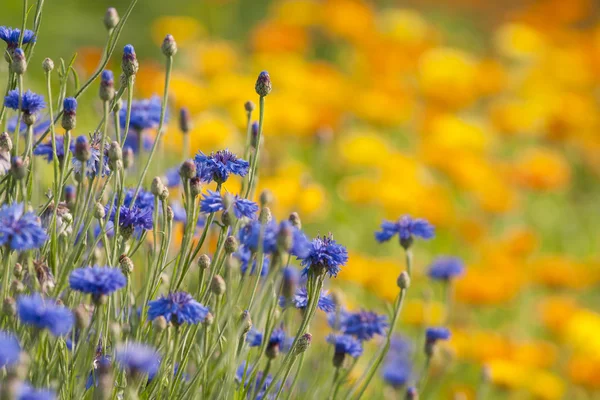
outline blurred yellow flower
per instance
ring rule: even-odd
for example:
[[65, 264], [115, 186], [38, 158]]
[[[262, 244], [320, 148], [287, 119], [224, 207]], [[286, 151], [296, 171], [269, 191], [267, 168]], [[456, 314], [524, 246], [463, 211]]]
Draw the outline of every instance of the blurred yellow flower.
[[517, 60], [525, 61], [540, 55], [544, 48], [544, 37], [533, 28], [525, 24], [517, 23], [508, 23], [499, 28], [495, 35], [495, 44], [497, 49], [501, 55]]
[[152, 24], [152, 37], [156, 45], [161, 45], [166, 35], [171, 34], [175, 39], [179, 47], [186, 47], [187, 45], [205, 35], [206, 31], [197, 19], [187, 16], [164, 16], [156, 19]]
[[238, 53], [233, 44], [225, 41], [212, 41], [208, 42], [202, 42], [194, 47], [192, 65], [194, 65], [199, 73], [209, 77], [218, 75], [229, 72], [236, 68], [238, 64]]
[[570, 177], [570, 168], [566, 160], [560, 153], [544, 148], [539, 147], [537, 148], [530, 148], [522, 152], [515, 166], [515, 178], [519, 184], [527, 188], [539, 190], [555, 190], [563, 188], [569, 183]]

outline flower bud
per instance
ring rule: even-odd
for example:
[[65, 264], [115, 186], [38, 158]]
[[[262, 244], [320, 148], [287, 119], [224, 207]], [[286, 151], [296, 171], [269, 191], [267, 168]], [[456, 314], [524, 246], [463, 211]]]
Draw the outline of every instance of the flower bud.
[[83, 330], [87, 328], [89, 326], [90, 322], [90, 314], [88, 310], [85, 305], [81, 304], [74, 309], [74, 314], [76, 326], [78, 329]]
[[139, 68], [139, 64], [136, 55], [134, 47], [129, 44], [124, 47], [122, 62], [122, 69], [125, 76], [128, 77], [134, 76], [138, 72]]
[[182, 163], [180, 167], [179, 172], [180, 175], [183, 180], [187, 179], [191, 179], [195, 177], [196, 175], [196, 166], [193, 160], [187, 160]]
[[12, 149], [13, 145], [12, 146], [12, 141], [8, 132], [3, 132], [0, 136], [0, 151], [6, 152], [10, 153]]
[[258, 147], [259, 143], [258, 144], [259, 138], [259, 126], [258, 122], [255, 121], [251, 126], [251, 134], [250, 139], [251, 139], [250, 143], [251, 147], [256, 149]]
[[277, 244], [280, 249], [286, 252], [290, 251], [293, 245], [293, 227], [289, 224], [281, 224], [281, 227], [277, 235]]
[[246, 101], [244, 105], [244, 108], [247, 113], [249, 113], [253, 112], [255, 108], [255, 104], [251, 101]]
[[199, 177], [193, 177], [190, 181], [190, 193], [193, 198], [194, 198], [201, 194], [202, 190], [202, 183]]
[[104, 219], [106, 215], [106, 211], [104, 206], [99, 202], [96, 202], [94, 208], [94, 217], [97, 219]]
[[22, 282], [21, 282], [18, 280], [12, 280], [11, 285], [10, 284], [12, 292], [16, 294], [20, 294], [24, 292], [25, 291], [25, 287]]
[[232, 216], [230, 212], [226, 210], [222, 212], [221, 217], [221, 222], [226, 226], [232, 226]]
[[234, 196], [229, 193], [224, 193], [226, 194], [222, 195], [223, 207], [226, 211], [227, 210], [231, 209], [232, 205], [234, 204], [235, 200]]
[[272, 86], [269, 74], [267, 71], [262, 71], [259, 75], [256, 82], [255, 89], [256, 93], [261, 97], [267, 96], [272, 90]]
[[252, 327], [252, 321], [250, 313], [247, 309], [241, 313], [240, 318], [240, 322], [243, 334], [249, 332]]
[[162, 192], [165, 187], [160, 178], [161, 177], [156, 177], [152, 179], [151, 188], [151, 193], [156, 196], [159, 196]]
[[294, 227], [298, 229], [301, 229], [302, 227], [301, 220], [297, 212], [292, 212], [289, 217], [289, 220]]
[[67, 205], [70, 205], [74, 203], [76, 196], [76, 190], [74, 186], [72, 185], [66, 185], [64, 189], [64, 195]]
[[166, 329], [168, 326], [168, 322], [164, 316], [158, 316], [158, 317], [154, 319], [152, 323], [155, 329], [159, 330], [157, 331], [162, 331]]
[[397, 284], [400, 289], [405, 290], [409, 288], [410, 286], [410, 277], [406, 271], [402, 271], [397, 280]]
[[222, 295], [226, 290], [226, 284], [223, 278], [219, 275], [215, 275], [212, 280], [211, 283], [211, 289], [212, 293], [218, 296]]
[[82, 135], [77, 138], [75, 142], [75, 146], [74, 155], [76, 159], [82, 162], [86, 162], [91, 156], [91, 147], [87, 138], [85, 135]]
[[259, 200], [260, 202], [261, 207], [263, 207], [267, 206], [273, 202], [273, 196], [271, 192], [271, 191], [264, 189], [260, 194]]
[[35, 124], [37, 120], [37, 115], [36, 113], [24, 112], [22, 116], [23, 121], [27, 126], [31, 126]]
[[77, 101], [74, 97], [64, 98], [63, 104], [62, 127], [68, 131], [73, 130], [76, 126], [76, 119]]
[[210, 312], [208, 312], [206, 316], [204, 321], [203, 321], [205, 325], [209, 325], [208, 326], [212, 325], [214, 321], [214, 317], [212, 313]]
[[201, 269], [206, 270], [210, 268], [211, 262], [210, 258], [207, 254], [203, 254], [198, 258], [197, 263], [198, 267]]
[[125, 254], [122, 254], [119, 259], [120, 267], [121, 265], [121, 270], [125, 276], [128, 276], [133, 272], [134, 268], [134, 264], [132, 260]]
[[12, 62], [11, 67], [13, 71], [18, 75], [23, 75], [27, 68], [27, 62], [23, 50], [17, 47], [12, 54]]
[[20, 263], [16, 263], [13, 269], [13, 275], [18, 279], [22, 279], [23, 275], [23, 268], [21, 264]]
[[224, 244], [224, 248], [226, 253], [229, 254], [233, 253], [237, 251], [239, 246], [238, 242], [235, 236], [228, 236]]
[[43, 67], [44, 72], [48, 73], [52, 71], [54, 68], [54, 64], [53, 60], [49, 58], [45, 58], [42, 64], [42, 69]]
[[172, 222], [174, 218], [174, 214], [173, 210], [171, 206], [167, 206], [166, 213], [168, 222]]
[[304, 352], [310, 347], [312, 340], [312, 335], [309, 333], [305, 333], [305, 334], [301, 336], [298, 340], [296, 345], [294, 349], [294, 354], [298, 355]]
[[165, 56], [170, 57], [174, 56], [177, 52], [177, 45], [175, 40], [173, 36], [169, 34], [164, 38], [161, 48], [162, 51]]
[[179, 121], [179, 125], [180, 129], [183, 134], [187, 134], [191, 130], [191, 126], [190, 115], [189, 111], [186, 107], [182, 107], [180, 110]]
[[107, 303], [108, 301], [108, 297], [105, 295], [99, 294], [101, 295], [93, 294], [92, 295], [92, 301], [94, 304], [94, 305], [98, 307]]
[[272, 220], [272, 217], [270, 209], [267, 207], [263, 207], [260, 212], [259, 219], [260, 223], [262, 224], [266, 224]]
[[121, 147], [119, 143], [115, 141], [114, 141], [109, 145], [108, 154], [108, 159], [112, 166], [115, 162], [120, 161], [123, 159], [123, 153]]
[[267, 358], [272, 359], [276, 358], [279, 355], [280, 351], [280, 346], [278, 343], [276, 344], [269, 343], [266, 348], [265, 350], [265, 354]]
[[12, 297], [8, 297], [3, 300], [3, 314], [9, 316], [15, 316], [16, 314], [16, 305], [15, 301]]
[[405, 400], [418, 400], [419, 398], [418, 392], [416, 388], [414, 387], [408, 387], [406, 393]]
[[26, 176], [27, 172], [27, 166], [23, 160], [20, 156], [16, 156], [12, 158], [11, 163], [11, 172], [13, 176], [16, 180], [20, 180], [24, 178]]
[[122, 155], [123, 153], [123, 167], [126, 169], [131, 168], [129, 167], [133, 166], [135, 157], [132, 149], [130, 146], [126, 146], [123, 150]]
[[161, 201], [164, 201], [168, 199], [169, 195], [169, 191], [165, 186], [161, 192], [160, 192], [159, 196], [158, 196]]
[[115, 8], [111, 7], [107, 9], [107, 10], [104, 17], [104, 24], [107, 30], [111, 30], [115, 28], [119, 22], [119, 16]]
[[113, 72], [109, 70], [104, 70], [101, 75], [101, 79], [99, 92], [99, 96], [101, 100], [106, 101], [112, 101], [115, 95], [114, 78]]

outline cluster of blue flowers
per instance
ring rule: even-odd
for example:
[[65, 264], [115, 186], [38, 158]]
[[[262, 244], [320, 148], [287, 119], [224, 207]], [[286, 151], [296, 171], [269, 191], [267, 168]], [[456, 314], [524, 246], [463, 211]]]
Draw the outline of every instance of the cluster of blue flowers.
[[249, 163], [244, 160], [239, 158], [227, 149], [218, 151], [207, 156], [200, 151], [195, 157], [197, 176], [202, 182], [209, 183], [213, 181], [219, 183], [223, 183], [227, 181], [230, 175], [235, 175], [243, 177], [248, 173]]
[[0, 246], [7, 245], [11, 250], [22, 251], [36, 249], [40, 248], [44, 244], [47, 239], [47, 235], [45, 231], [42, 227], [40, 218], [33, 212], [25, 211], [25, 206], [19, 203], [10, 205], [6, 204], [0, 207]]
[[171, 293], [158, 299], [149, 302], [148, 317], [151, 321], [161, 316], [165, 318], [167, 322], [171, 322], [177, 325], [185, 323], [192, 324], [197, 324], [203, 322], [209, 313], [209, 309], [198, 302], [188, 293], [184, 292]]
[[22, 44], [34, 43], [36, 40], [35, 33], [27, 28], [21, 36], [21, 30], [17, 28], [12, 28], [4, 26], [0, 26], [0, 40], [2, 40], [7, 44], [8, 48], [17, 48], [22, 37]]

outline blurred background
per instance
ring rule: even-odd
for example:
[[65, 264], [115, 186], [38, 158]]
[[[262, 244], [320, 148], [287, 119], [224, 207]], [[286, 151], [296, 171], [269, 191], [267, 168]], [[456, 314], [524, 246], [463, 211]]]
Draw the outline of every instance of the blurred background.
[[[502, 1], [452, 0], [440, 1], [294, 0], [204, 0], [140, 0], [119, 41], [134, 44], [141, 64], [136, 83], [136, 98], [146, 98], [164, 91], [164, 61], [159, 47], [166, 33], [173, 34], [179, 47], [170, 89], [171, 121], [165, 137], [165, 158], [157, 161], [156, 172], [177, 165], [184, 157], [177, 121], [178, 108], [185, 106], [193, 113], [192, 150], [207, 152], [227, 147], [241, 153], [245, 134], [244, 101], [257, 100], [253, 84], [260, 70], [269, 70], [274, 90], [266, 99], [265, 148], [259, 187], [273, 192], [272, 211], [280, 219], [297, 210], [309, 235], [331, 233], [350, 250], [350, 262], [330, 289], [342, 288], [348, 309], [366, 307], [384, 311], [397, 293], [396, 279], [404, 263], [398, 243], [376, 244], [373, 234], [383, 219], [394, 220], [404, 214], [426, 218], [438, 227], [436, 240], [418, 243], [415, 249], [416, 276], [403, 313], [401, 330], [410, 337], [429, 325], [449, 324], [454, 334], [432, 369], [441, 379], [431, 390], [438, 398], [472, 398], [484, 365], [494, 384], [489, 398], [600, 399], [600, 129], [600, 27], [597, 2], [592, 0]], [[31, 71], [46, 57], [68, 60], [77, 52], [75, 65], [82, 81], [95, 70], [107, 35], [101, 22], [107, 6], [124, 12], [129, 1], [47, 0]], [[440, 286], [427, 280], [425, 272], [429, 263], [439, 254], [462, 257], [467, 271], [453, 286], [451, 316]], [[95, 84], [85, 95], [77, 135], [95, 128], [101, 107]], [[22, 2], [7, 0], [2, 4], [2, 25], [21, 26]], [[27, 77], [26, 87], [42, 89], [42, 68]], [[120, 72], [120, 54], [116, 53], [110, 68]], [[228, 182], [228, 190], [235, 192], [240, 182]]]

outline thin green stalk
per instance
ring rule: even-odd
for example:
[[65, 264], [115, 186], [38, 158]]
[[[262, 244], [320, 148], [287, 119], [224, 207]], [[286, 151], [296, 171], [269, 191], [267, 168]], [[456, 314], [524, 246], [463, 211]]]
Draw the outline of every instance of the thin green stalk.
[[250, 167], [251, 169], [251, 173], [247, 189], [244, 198], [248, 199], [251, 194], [253, 190], [257, 180], [256, 175], [258, 169], [257, 166], [259, 161], [260, 149], [260, 141], [262, 136], [264, 115], [265, 101], [265, 97], [261, 96], [259, 100], [259, 124], [258, 133], [256, 141], [256, 147], [253, 159]]

